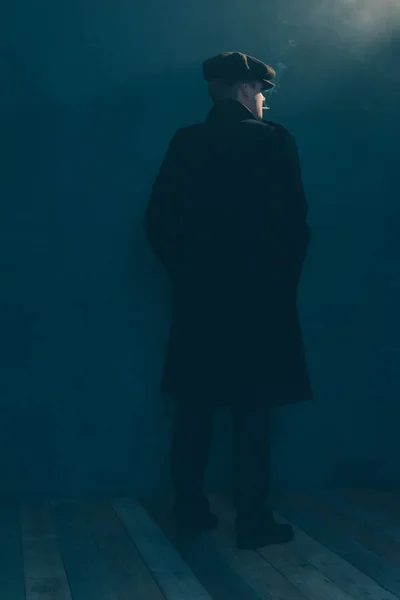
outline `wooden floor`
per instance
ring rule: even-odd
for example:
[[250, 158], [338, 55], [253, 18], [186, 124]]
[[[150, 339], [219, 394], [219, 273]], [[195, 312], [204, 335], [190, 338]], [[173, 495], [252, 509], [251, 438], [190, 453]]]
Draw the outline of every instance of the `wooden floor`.
[[274, 501], [277, 519], [295, 524], [296, 538], [287, 546], [271, 546], [257, 552], [236, 550], [233, 536], [233, 512], [226, 498], [219, 495], [210, 496], [213, 509], [220, 519], [220, 530], [207, 534], [192, 544], [180, 545], [175, 540], [171, 526], [168, 499], [159, 498], [140, 502], [132, 498], [103, 501], [61, 504], [0, 507], [0, 600], [182, 600], [255, 600], [259, 599], [290, 600], [394, 600], [400, 597], [400, 491], [339, 490], [334, 492], [305, 492], [286, 495]]

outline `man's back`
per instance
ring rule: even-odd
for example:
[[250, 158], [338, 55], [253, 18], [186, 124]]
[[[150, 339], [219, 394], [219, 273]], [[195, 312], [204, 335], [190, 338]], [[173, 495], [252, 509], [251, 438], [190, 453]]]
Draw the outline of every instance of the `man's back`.
[[223, 296], [258, 285], [266, 272], [268, 252], [267, 247], [271, 238], [268, 234], [268, 191], [260, 191], [260, 186], [269, 169], [267, 152], [270, 131], [260, 131], [268, 126], [249, 120], [227, 123], [216, 120], [186, 132], [187, 138], [184, 142], [192, 150], [188, 154], [188, 164], [183, 177], [188, 184], [182, 196], [182, 215], [185, 255], [183, 283], [190, 281], [205, 292], [210, 285], [215, 296], [216, 287]]
[[174, 138], [154, 186], [147, 216], [147, 231], [154, 250], [169, 272], [174, 289], [174, 310], [169, 356], [180, 357], [177, 365], [171, 368], [168, 356], [166, 372], [195, 381], [200, 373], [215, 384], [219, 376], [225, 383], [233, 374], [241, 380], [261, 382], [269, 373], [282, 377], [283, 355], [290, 335], [297, 355], [302, 356], [302, 344], [296, 308], [296, 290], [300, 269], [308, 242], [308, 228], [305, 222], [307, 210], [299, 173], [288, 152], [290, 137], [284, 129], [256, 120], [239, 102], [227, 101], [215, 105], [204, 124], [180, 130]]
[[[286, 169], [284, 144], [288, 134], [283, 128], [254, 119], [246, 108], [236, 102], [228, 101], [219, 104], [212, 109], [205, 123], [179, 130], [170, 147], [169, 170], [174, 172], [173, 187], [170, 191], [180, 215], [181, 234], [182, 238], [179, 242], [184, 244], [184, 264], [180, 264], [180, 268], [185, 268], [185, 279], [214, 278], [225, 286], [237, 282], [246, 277], [248, 284], [259, 285], [267, 276], [276, 277], [281, 270], [284, 251], [279, 249], [281, 239], [276, 218], [281, 217], [290, 193], [285, 184]], [[152, 196], [157, 197], [157, 184]], [[299, 198], [303, 204], [306, 213], [305, 199]]]

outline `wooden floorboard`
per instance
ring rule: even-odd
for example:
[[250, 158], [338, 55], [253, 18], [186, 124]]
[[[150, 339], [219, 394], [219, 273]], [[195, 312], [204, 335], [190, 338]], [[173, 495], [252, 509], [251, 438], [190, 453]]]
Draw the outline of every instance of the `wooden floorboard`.
[[169, 600], [210, 600], [210, 596], [191, 570], [149, 514], [135, 499], [121, 499], [114, 502], [114, 507], [118, 515], [152, 573], [165, 596]]
[[[225, 547], [213, 543], [213, 533], [208, 533], [189, 543], [179, 542], [176, 538], [170, 512], [170, 506], [168, 498], [159, 498], [155, 501], [146, 503], [151, 514], [165, 534], [172, 543], [183, 559], [190, 567], [195, 575], [207, 590], [213, 600], [258, 600], [260, 597], [253, 588], [237, 571], [227, 559]], [[262, 597], [269, 600], [270, 596], [266, 595]]]
[[21, 533], [23, 550], [26, 594], [26, 600], [72, 600], [71, 594], [63, 563], [61, 558], [51, 513], [49, 506], [44, 503], [30, 506], [22, 506], [21, 511]]
[[24, 571], [21, 538], [19, 506], [4, 505], [0, 507], [0, 599], [15, 600], [25, 600]]
[[378, 555], [364, 548], [362, 544], [354, 540], [338, 518], [328, 510], [312, 493], [307, 494], [297, 494], [283, 495], [275, 501], [275, 508], [285, 517], [346, 561], [375, 581], [383, 588], [396, 596], [400, 597], [400, 591], [399, 570], [394, 568]]
[[254, 551], [237, 549], [234, 531], [234, 512], [229, 497], [217, 494], [210, 495], [212, 511], [218, 516], [220, 523], [218, 530], [205, 534], [196, 540], [185, 543], [176, 539], [171, 514], [171, 499], [166, 496], [139, 501], [133, 498], [102, 501], [0, 507], [0, 600], [400, 600], [400, 519], [399, 494], [394, 490], [337, 490], [284, 494], [273, 499], [277, 520], [294, 525], [296, 537], [289, 544], [270, 546]]
[[[351, 595], [341, 589], [330, 579], [322, 573], [303, 556], [296, 553], [292, 543], [281, 545], [274, 545], [258, 550], [257, 553], [285, 579], [294, 587], [310, 600], [318, 600], [321, 598], [328, 600], [352, 600]], [[225, 522], [227, 527], [232, 527], [234, 513], [230, 514], [229, 505], [221, 497], [221, 509], [219, 513]]]
[[[389, 536], [398, 543], [400, 543], [400, 519], [396, 514], [393, 514], [393, 506], [388, 506], [386, 501], [387, 495], [370, 489], [364, 490], [352, 490], [345, 489], [329, 492], [341, 505], [345, 505], [348, 510], [353, 512], [367, 522], [379, 528], [384, 534]], [[400, 504], [400, 493], [396, 498], [397, 503]]]
[[226, 499], [219, 495], [213, 495], [210, 497], [212, 509], [220, 521], [219, 531], [211, 534], [214, 543], [219, 547], [221, 552], [230, 565], [240, 576], [246, 580], [261, 598], [272, 598], [276, 600], [303, 600], [307, 598], [296, 585], [294, 585], [272, 565], [256, 552], [251, 550], [237, 550], [234, 532], [234, 520], [231, 508], [227, 504]]
[[391, 532], [385, 532], [375, 524], [364, 518], [357, 509], [351, 507], [331, 492], [318, 492], [317, 496], [325, 505], [327, 510], [334, 514], [335, 519], [339, 519], [343, 528], [345, 528], [346, 532], [367, 549], [373, 552], [385, 560], [400, 572], [400, 544], [394, 540]]
[[73, 503], [61, 503], [53, 505], [52, 510], [59, 542], [60, 551], [64, 564], [72, 594], [73, 600], [118, 600], [112, 586], [112, 575], [94, 540], [86, 523], [81, 505]]
[[[294, 552], [305, 559], [327, 577], [341, 589], [349, 594], [356, 600], [362, 600], [367, 598], [371, 600], [397, 600], [397, 597], [383, 588], [376, 582], [364, 573], [320, 543], [315, 540], [302, 530], [294, 526], [295, 530], [295, 537], [290, 546]], [[279, 521], [285, 523], [290, 523], [278, 514]]]
[[119, 600], [164, 600], [164, 596], [146, 564], [140, 555], [133, 541], [129, 535], [109, 502], [103, 501], [96, 503], [86, 503], [85, 512], [87, 522], [92, 535], [110, 571], [113, 588]]

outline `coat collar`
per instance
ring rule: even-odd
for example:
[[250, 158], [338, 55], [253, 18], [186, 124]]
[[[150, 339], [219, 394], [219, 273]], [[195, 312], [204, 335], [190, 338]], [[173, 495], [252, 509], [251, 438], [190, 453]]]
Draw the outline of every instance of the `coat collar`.
[[258, 120], [256, 116], [246, 107], [238, 101], [230, 99], [226, 99], [215, 104], [208, 114], [205, 122], [207, 125], [224, 124], [230, 124], [250, 119]]

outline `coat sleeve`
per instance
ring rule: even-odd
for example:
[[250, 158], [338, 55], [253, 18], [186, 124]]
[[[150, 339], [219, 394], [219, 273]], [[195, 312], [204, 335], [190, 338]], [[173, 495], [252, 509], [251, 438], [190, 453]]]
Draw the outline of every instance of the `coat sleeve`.
[[310, 229], [307, 222], [308, 210], [307, 200], [305, 195], [297, 146], [294, 137], [285, 131], [284, 135], [280, 134], [277, 151], [278, 165], [275, 174], [279, 190], [278, 199], [279, 204], [277, 213], [278, 217], [279, 236], [281, 237], [281, 251], [288, 262], [289, 268], [294, 270], [295, 282], [299, 281], [310, 241]]
[[181, 219], [180, 192], [184, 170], [182, 163], [181, 138], [179, 130], [171, 140], [168, 150], [164, 158], [153, 185], [144, 220], [146, 235], [153, 252], [172, 277], [176, 273], [182, 258], [183, 248], [183, 234], [181, 226]]

